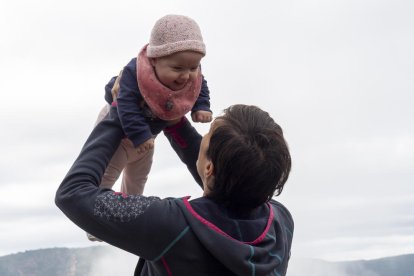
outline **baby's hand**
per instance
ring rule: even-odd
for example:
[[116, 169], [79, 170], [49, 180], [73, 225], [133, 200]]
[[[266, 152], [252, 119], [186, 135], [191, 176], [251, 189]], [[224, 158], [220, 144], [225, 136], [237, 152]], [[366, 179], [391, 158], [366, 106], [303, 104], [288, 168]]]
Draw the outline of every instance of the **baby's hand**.
[[199, 110], [191, 114], [191, 115], [193, 122], [200, 122], [204, 123], [211, 122], [212, 120], [212, 113], [208, 111]]
[[149, 139], [143, 143], [139, 145], [136, 149], [136, 150], [138, 153], [142, 153], [146, 151], [150, 150], [154, 148], [154, 138], [151, 138]]

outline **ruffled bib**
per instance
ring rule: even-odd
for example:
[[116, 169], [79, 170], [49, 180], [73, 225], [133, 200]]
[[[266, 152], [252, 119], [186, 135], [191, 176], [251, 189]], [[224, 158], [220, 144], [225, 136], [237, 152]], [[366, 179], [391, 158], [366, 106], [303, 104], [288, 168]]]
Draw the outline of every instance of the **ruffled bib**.
[[158, 79], [146, 53], [147, 44], [140, 52], [137, 59], [137, 76], [138, 86], [145, 101], [155, 116], [156, 116], [163, 120], [173, 120], [181, 118], [192, 109], [199, 95], [201, 87], [202, 78], [200, 69], [198, 74], [195, 80], [189, 80], [183, 89], [174, 91], [163, 85]]

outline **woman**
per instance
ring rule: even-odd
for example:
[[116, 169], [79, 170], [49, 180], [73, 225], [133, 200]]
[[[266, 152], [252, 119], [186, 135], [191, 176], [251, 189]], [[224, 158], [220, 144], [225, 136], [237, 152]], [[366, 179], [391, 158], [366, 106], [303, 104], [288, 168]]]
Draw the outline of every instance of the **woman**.
[[285, 275], [290, 254], [293, 231], [293, 221], [289, 212], [283, 205], [272, 199], [273, 195], [280, 194], [287, 179], [291, 168], [290, 154], [281, 129], [267, 113], [255, 106], [235, 105], [225, 110], [223, 115], [214, 120], [208, 133], [202, 138], [185, 118], [163, 131], [177, 153], [204, 191], [203, 196], [190, 201], [188, 197], [162, 199], [151, 196], [127, 196], [108, 189], [99, 189], [99, 182], [112, 155], [124, 135], [114, 106], [110, 114], [95, 127], [74, 164], [58, 189], [55, 200], [59, 208], [76, 224], [89, 233], [113, 245], [141, 257], [134, 275]]

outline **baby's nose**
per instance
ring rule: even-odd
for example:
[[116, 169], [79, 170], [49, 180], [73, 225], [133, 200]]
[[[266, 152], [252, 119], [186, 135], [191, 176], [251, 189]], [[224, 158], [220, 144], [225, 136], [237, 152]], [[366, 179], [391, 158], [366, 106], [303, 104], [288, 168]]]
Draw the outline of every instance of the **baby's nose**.
[[187, 81], [188, 80], [190, 76], [189, 72], [182, 72], [184, 73], [180, 74], [180, 80]]

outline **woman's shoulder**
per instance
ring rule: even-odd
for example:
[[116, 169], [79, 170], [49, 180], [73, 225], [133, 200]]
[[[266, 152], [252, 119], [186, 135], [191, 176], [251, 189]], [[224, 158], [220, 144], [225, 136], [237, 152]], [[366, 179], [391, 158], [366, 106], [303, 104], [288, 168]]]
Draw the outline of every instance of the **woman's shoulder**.
[[278, 220], [282, 220], [293, 228], [293, 224], [294, 224], [292, 215], [291, 214], [289, 210], [281, 203], [280, 202], [273, 199], [269, 201], [269, 203], [272, 207], [275, 214], [275, 219]]

